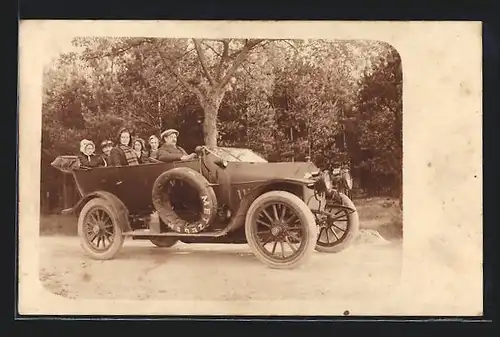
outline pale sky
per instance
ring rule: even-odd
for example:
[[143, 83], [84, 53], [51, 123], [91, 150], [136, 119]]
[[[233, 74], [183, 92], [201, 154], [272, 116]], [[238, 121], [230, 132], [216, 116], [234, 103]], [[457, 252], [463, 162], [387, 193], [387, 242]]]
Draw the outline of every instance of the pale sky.
[[53, 37], [48, 39], [47, 44], [45, 49], [44, 65], [45, 65], [51, 62], [55, 59], [59, 57], [59, 54], [74, 51], [79, 51], [80, 49], [73, 46], [71, 42], [74, 37], [72, 36], [59, 36]]

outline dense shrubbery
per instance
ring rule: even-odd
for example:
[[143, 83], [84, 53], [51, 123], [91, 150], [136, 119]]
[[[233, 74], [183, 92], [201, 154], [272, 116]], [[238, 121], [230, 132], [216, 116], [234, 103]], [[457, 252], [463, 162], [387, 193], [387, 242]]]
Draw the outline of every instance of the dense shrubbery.
[[[85, 137], [99, 142], [105, 138], [114, 138], [118, 129], [125, 125], [132, 127], [139, 135], [146, 137], [163, 129], [173, 127], [181, 131], [180, 143], [189, 151], [201, 143], [249, 147], [272, 160], [292, 160], [288, 154], [293, 153], [295, 160], [304, 160], [309, 155], [317, 165], [326, 168], [336, 164], [345, 152], [351, 160], [353, 172], [359, 187], [370, 194], [391, 194], [397, 196], [401, 194], [402, 154], [402, 81], [401, 61], [396, 51], [385, 43], [373, 41], [284, 41], [237, 40], [203, 41], [155, 39], [100, 39], [77, 39], [73, 42], [82, 51], [64, 54], [45, 69], [44, 82], [42, 143], [44, 167], [58, 154], [78, 152], [79, 141]], [[42, 179], [47, 189], [53, 188], [53, 170], [43, 168]]]

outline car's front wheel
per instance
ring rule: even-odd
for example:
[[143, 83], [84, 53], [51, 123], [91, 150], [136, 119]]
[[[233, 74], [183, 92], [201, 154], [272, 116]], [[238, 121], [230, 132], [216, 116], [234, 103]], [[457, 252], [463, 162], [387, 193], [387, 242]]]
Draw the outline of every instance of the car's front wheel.
[[318, 234], [314, 216], [308, 207], [300, 198], [293, 194], [285, 191], [273, 191], [262, 194], [254, 201], [247, 212], [245, 230], [247, 241], [257, 258], [271, 268], [286, 269], [295, 268], [304, 263], [309, 259], [314, 250]]
[[109, 201], [102, 198], [94, 198], [85, 204], [80, 213], [78, 220], [78, 231], [81, 247], [91, 258], [99, 260], [105, 260], [113, 258], [120, 250], [124, 242], [124, 238], [118, 220], [118, 216]]
[[355, 238], [359, 231], [359, 218], [358, 213], [354, 204], [350, 198], [340, 192], [341, 203], [338, 204], [332, 203], [325, 205], [325, 213], [315, 215], [318, 218], [316, 219], [319, 229], [319, 233], [316, 246], [316, 249], [321, 252], [332, 253], [337, 253], [347, 248]]

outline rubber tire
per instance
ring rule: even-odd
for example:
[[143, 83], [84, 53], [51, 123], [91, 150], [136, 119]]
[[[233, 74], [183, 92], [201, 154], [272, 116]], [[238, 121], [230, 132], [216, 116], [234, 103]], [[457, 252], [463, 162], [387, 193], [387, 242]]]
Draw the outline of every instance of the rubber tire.
[[165, 223], [176, 224], [184, 228], [190, 224], [190, 223], [180, 218], [173, 209], [163, 204], [161, 199], [163, 185], [170, 179], [178, 179], [182, 180], [198, 190], [199, 194], [207, 196], [208, 207], [210, 210], [210, 216], [204, 228], [208, 228], [215, 218], [217, 214], [217, 199], [213, 188], [202, 174], [195, 170], [187, 167], [177, 167], [162, 173], [154, 182], [152, 190], [152, 196], [153, 204], [161, 220]]
[[179, 240], [174, 238], [168, 237], [159, 237], [151, 239], [150, 238], [150, 242], [154, 244], [156, 246], [160, 248], [169, 248], [175, 245], [178, 241]]
[[[356, 211], [348, 215], [349, 226], [346, 235], [341, 242], [333, 246], [327, 247], [316, 244], [316, 250], [320, 252], [329, 253], [337, 253], [344, 250], [349, 247], [352, 242], [356, 237], [359, 231], [360, 225], [359, 220], [359, 216], [357, 211]], [[342, 205], [357, 209], [351, 199], [342, 193], [338, 193], [342, 199]], [[319, 235], [318, 238], [319, 241]]]
[[[77, 227], [78, 229], [78, 234], [80, 241], [80, 245], [87, 255], [96, 260], [108, 260], [113, 258], [118, 254], [124, 243], [124, 237], [121, 230], [118, 219], [119, 219], [110, 202], [105, 199], [97, 197], [92, 199], [85, 204], [79, 214]], [[83, 227], [85, 218], [89, 212], [96, 206], [104, 208], [112, 220], [114, 232], [113, 242], [109, 248], [109, 249], [103, 252], [97, 252], [92, 249], [88, 243], [83, 232]]]
[[[316, 224], [314, 215], [302, 199], [291, 193], [286, 191], [271, 191], [263, 194], [256, 198], [248, 209], [245, 221], [245, 233], [247, 242], [258, 259], [269, 267], [275, 269], [290, 269], [297, 268], [306, 263], [311, 257], [314, 251], [318, 234], [318, 228]], [[257, 209], [261, 204], [270, 200], [270, 199], [286, 203], [295, 209], [301, 219], [301, 223], [307, 227], [307, 235], [305, 247], [299, 256], [297, 256], [294, 260], [283, 263], [277, 262], [271, 259], [267, 256], [259, 251], [258, 246], [251, 221]]]

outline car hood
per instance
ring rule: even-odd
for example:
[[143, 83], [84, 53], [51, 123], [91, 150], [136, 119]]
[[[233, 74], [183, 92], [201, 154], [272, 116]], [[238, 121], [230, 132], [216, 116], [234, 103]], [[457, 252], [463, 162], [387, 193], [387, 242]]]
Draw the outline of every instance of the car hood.
[[226, 169], [230, 175], [233, 182], [240, 182], [255, 181], [275, 179], [281, 178], [282, 179], [304, 179], [304, 175], [308, 172], [313, 172], [318, 170], [317, 166], [310, 162], [288, 162], [266, 163], [248, 163], [230, 162]]

